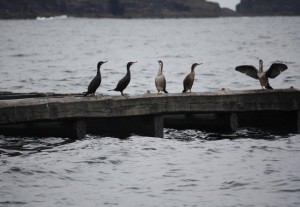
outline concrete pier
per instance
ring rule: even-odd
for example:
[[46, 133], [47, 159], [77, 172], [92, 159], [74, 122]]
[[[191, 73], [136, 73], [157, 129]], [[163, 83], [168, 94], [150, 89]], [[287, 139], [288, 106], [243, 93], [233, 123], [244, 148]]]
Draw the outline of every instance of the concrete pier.
[[72, 95], [54, 94], [40, 95], [31, 95], [27, 97], [23, 94], [14, 95], [10, 93], [10, 98], [0, 97], [0, 134], [25, 136], [28, 134], [34, 136], [63, 136], [78, 139], [83, 138], [86, 133], [115, 136], [135, 134], [147, 136], [163, 137], [163, 127], [187, 129], [192, 128], [219, 131], [234, 131], [242, 127], [255, 127], [269, 129], [286, 130], [300, 133], [300, 91], [296, 89], [280, 89], [278, 90], [260, 90], [230, 91], [224, 90], [215, 92], [174, 94], [147, 94], [131, 96], [127, 99], [122, 96], [83, 97], [79, 94]]

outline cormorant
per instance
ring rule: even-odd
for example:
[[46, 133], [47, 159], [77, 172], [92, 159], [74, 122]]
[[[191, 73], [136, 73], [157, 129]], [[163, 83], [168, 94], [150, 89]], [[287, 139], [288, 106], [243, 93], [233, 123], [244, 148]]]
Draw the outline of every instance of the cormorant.
[[263, 69], [263, 61], [261, 60], [259, 60], [259, 70], [257, 70], [254, 66], [250, 65], [245, 65], [239, 66], [235, 68], [236, 70], [249, 76], [255, 79], [257, 79], [259, 80], [263, 90], [264, 86], [267, 89], [273, 89], [270, 85], [268, 79], [269, 78], [274, 78], [278, 76], [279, 74], [289, 68], [286, 65], [282, 63], [273, 63], [268, 70], [264, 72]]
[[163, 74], [163, 63], [160, 59], [158, 62], [159, 64], [159, 69], [157, 75], [155, 79], [155, 83], [158, 93], [162, 92], [167, 93], [169, 93], [166, 90], [166, 82], [165, 78]]
[[90, 94], [94, 95], [95, 97], [95, 93], [98, 87], [100, 86], [101, 82], [101, 76], [100, 69], [101, 65], [107, 62], [108, 61], [100, 61], [99, 63], [98, 61], [97, 68], [97, 73], [95, 77], [93, 78], [88, 87], [88, 91], [83, 95], [86, 96]]
[[191, 89], [193, 85], [195, 74], [195, 70], [194, 72], [195, 67], [202, 64], [203, 63], [194, 63], [191, 67], [191, 71], [185, 78], [183, 82], [183, 88], [184, 88], [182, 92], [183, 93], [188, 91], [188, 89], [191, 93]]
[[126, 98], [127, 98], [123, 93], [123, 91], [128, 85], [131, 79], [130, 67], [135, 63], [138, 63], [136, 62], [128, 62], [127, 65], [127, 72], [125, 76], [119, 81], [115, 89], [109, 90], [110, 91], [117, 91], [121, 92], [121, 95], [125, 97]]

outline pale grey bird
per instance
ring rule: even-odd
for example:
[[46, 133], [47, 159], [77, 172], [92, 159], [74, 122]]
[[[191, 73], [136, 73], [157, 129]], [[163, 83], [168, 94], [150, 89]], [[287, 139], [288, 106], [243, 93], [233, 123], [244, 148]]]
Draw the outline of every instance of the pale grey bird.
[[183, 93], [188, 91], [188, 89], [191, 93], [191, 89], [193, 85], [194, 81], [195, 73], [195, 67], [204, 63], [194, 63], [191, 67], [191, 71], [184, 79], [183, 84], [183, 88], [184, 88], [182, 92]]
[[155, 79], [155, 85], [159, 94], [161, 92], [168, 93], [166, 90], [166, 80], [164, 75], [163, 74], [163, 62], [160, 60], [158, 61], [159, 65], [159, 69], [157, 75]]
[[262, 87], [263, 90], [264, 86], [266, 89], [274, 89], [270, 86], [268, 78], [274, 78], [278, 76], [279, 74], [289, 68], [286, 65], [282, 63], [273, 63], [268, 70], [264, 72], [263, 69], [263, 61], [261, 60], [259, 60], [259, 69], [251, 65], [244, 65], [238, 66], [237, 65], [236, 70], [249, 76], [255, 79], [258, 79]]

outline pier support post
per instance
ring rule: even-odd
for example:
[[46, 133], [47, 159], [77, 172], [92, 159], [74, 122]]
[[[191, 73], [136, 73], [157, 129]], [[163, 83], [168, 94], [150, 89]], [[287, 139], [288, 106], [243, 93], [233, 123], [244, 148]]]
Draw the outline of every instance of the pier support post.
[[81, 140], [79, 139], [84, 139], [84, 138], [86, 134], [86, 125], [84, 121], [82, 120], [78, 120], [73, 122], [71, 127], [70, 138], [77, 140], [77, 139]]
[[231, 113], [230, 116], [230, 127], [232, 131], [237, 131], [239, 126], [238, 125], [238, 117], [236, 113]]
[[154, 128], [154, 137], [156, 137], [163, 138], [164, 136], [163, 127], [164, 129], [164, 121], [162, 116], [155, 116], [154, 118], [153, 116]]
[[297, 133], [300, 134], [300, 110], [298, 110], [297, 113]]

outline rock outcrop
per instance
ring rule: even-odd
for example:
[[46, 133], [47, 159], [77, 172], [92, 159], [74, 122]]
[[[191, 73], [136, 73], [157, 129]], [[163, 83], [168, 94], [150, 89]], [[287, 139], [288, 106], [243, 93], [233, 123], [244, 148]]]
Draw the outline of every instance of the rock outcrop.
[[300, 15], [300, 0], [241, 0], [240, 5], [239, 3], [236, 7], [237, 14], [238, 13], [242, 15], [255, 16], [267, 16], [288, 15]]
[[65, 15], [79, 17], [122, 17], [127, 18], [160, 17], [164, 18], [171, 17], [209, 17], [230, 16], [235, 14], [235, 11], [220, 8], [219, 3], [208, 2], [204, 0], [128, 0], [0, 0], [0, 18], [35, 18], [38, 16], [50, 16]]

